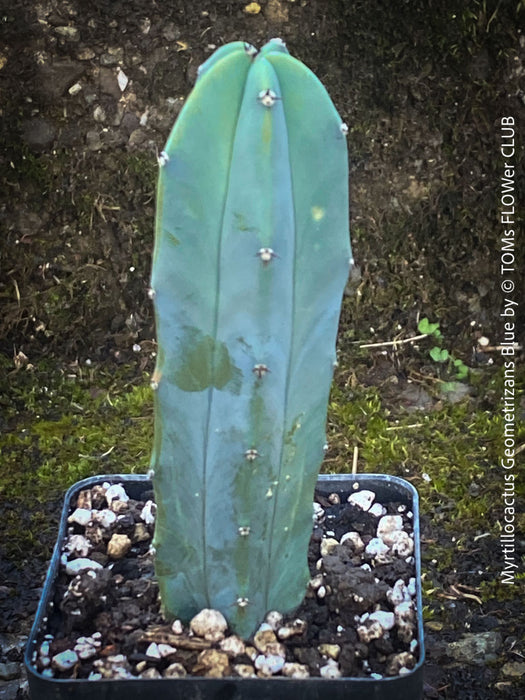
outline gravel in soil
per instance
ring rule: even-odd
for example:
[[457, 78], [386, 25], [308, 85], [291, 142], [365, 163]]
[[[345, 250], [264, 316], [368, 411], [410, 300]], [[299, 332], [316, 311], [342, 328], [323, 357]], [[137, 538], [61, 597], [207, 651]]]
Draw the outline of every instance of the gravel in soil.
[[162, 618], [151, 548], [155, 509], [152, 492], [145, 492], [139, 500], [129, 499], [122, 486], [105, 484], [81, 492], [68, 520], [70, 525], [64, 546], [52, 605], [33, 658], [37, 669], [46, 676], [58, 678], [146, 678], [196, 675], [218, 677], [232, 676], [355, 677], [382, 677], [411, 672], [418, 660], [415, 568], [412, 513], [406, 503], [379, 504], [371, 491], [358, 491], [349, 496], [350, 503], [338, 494], [317, 498], [314, 507], [314, 524], [308, 555], [311, 578], [303, 604], [291, 615], [284, 616], [273, 610], [251, 639], [241, 640], [228, 630], [226, 621], [218, 611], [203, 610], [186, 625]]

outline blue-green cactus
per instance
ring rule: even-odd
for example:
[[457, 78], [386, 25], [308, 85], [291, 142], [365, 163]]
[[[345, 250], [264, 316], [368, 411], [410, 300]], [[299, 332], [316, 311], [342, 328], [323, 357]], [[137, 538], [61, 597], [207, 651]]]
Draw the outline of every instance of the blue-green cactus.
[[335, 359], [335, 345], [341, 300], [351, 260], [348, 226], [348, 182], [346, 130], [324, 87], [308, 68], [289, 55], [282, 40], [271, 40], [260, 52], [239, 41], [222, 47], [202, 66], [196, 83], [161, 154], [151, 291], [156, 313], [158, 360], [151, 387], [155, 390], [155, 438], [151, 465], [158, 509], [155, 534], [156, 568], [165, 613], [187, 619], [206, 606], [221, 610], [236, 632], [247, 637], [270, 610], [290, 611], [301, 603], [308, 582], [307, 549], [312, 527], [312, 496], [323, 456], [327, 404]]

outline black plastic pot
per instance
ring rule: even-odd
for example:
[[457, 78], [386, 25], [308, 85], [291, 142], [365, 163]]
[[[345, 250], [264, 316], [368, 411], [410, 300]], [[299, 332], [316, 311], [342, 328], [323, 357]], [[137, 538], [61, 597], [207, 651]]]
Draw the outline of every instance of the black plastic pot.
[[160, 698], [166, 700], [302, 700], [421, 700], [423, 692], [423, 673], [424, 651], [421, 589], [421, 566], [419, 542], [419, 525], [418, 494], [412, 485], [401, 478], [385, 475], [320, 475], [317, 486], [318, 491], [326, 496], [334, 492], [346, 495], [354, 491], [354, 484], [375, 491], [378, 501], [385, 503], [392, 501], [405, 503], [413, 513], [417, 591], [417, 619], [419, 660], [414, 669], [404, 675], [379, 679], [350, 677], [331, 680], [319, 678], [299, 679], [285, 678], [257, 679], [232, 677], [223, 679], [192, 677], [176, 679], [77, 680], [48, 678], [39, 673], [32, 662], [33, 653], [37, 647], [39, 630], [45, 626], [45, 618], [50, 608], [55, 580], [58, 574], [63, 541], [67, 531], [67, 519], [72, 509], [71, 505], [80, 491], [104, 482], [123, 483], [130, 497], [140, 499], [142, 493], [152, 487], [146, 475], [109, 475], [90, 478], [76, 483], [67, 492], [56, 544], [45, 582], [42, 596], [26, 649], [25, 660], [32, 700], [146, 700]]

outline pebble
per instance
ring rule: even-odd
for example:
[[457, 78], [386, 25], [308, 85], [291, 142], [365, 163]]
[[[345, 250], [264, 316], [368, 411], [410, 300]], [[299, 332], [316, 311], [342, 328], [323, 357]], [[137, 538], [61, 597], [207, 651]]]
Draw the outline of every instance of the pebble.
[[177, 649], [170, 645], [170, 644], [161, 643], [159, 644], [158, 645], [158, 649], [161, 658], [165, 658], [176, 653]]
[[172, 623], [172, 628], [171, 626], [172, 631], [175, 635], [179, 635], [183, 634], [183, 626], [181, 620], [177, 619]]
[[75, 576], [85, 571], [92, 570], [92, 571], [103, 568], [101, 564], [91, 559], [85, 558], [78, 558], [73, 560], [66, 563], [66, 573], [71, 576]]
[[321, 505], [319, 503], [315, 502], [313, 504], [313, 521], [319, 524], [323, 522], [325, 516], [325, 512]]
[[155, 523], [155, 513], [156, 507], [154, 503], [150, 500], [148, 500], [141, 511], [140, 518], [144, 521], [146, 525]]
[[79, 662], [79, 658], [76, 652], [70, 649], [68, 649], [58, 654], [52, 658], [52, 666], [56, 669], [60, 671], [65, 671], [69, 670]]
[[72, 96], [76, 95], [82, 91], [82, 84], [78, 82], [76, 82], [69, 88], [68, 93]]
[[224, 638], [227, 627], [226, 620], [220, 611], [205, 608], [196, 615], [190, 622], [190, 628], [194, 634], [203, 638], [213, 643], [218, 642]]
[[129, 501], [129, 497], [126, 492], [122, 484], [112, 484], [107, 490], [105, 494], [106, 500], [110, 507], [113, 500], [118, 500], [122, 501], [127, 502]]
[[413, 655], [408, 652], [402, 652], [389, 657], [389, 659], [386, 668], [386, 674], [390, 676], [401, 675], [403, 669], [411, 670], [415, 664], [415, 659]]
[[118, 85], [121, 91], [124, 92], [128, 84], [129, 80], [123, 70], [119, 68], [118, 70], [117, 68], [117, 79]]
[[339, 656], [341, 651], [341, 647], [336, 644], [330, 644], [326, 643], [318, 646], [318, 651], [324, 656], [332, 659], [337, 660]]
[[282, 669], [285, 663], [285, 659], [282, 655], [272, 654], [266, 655], [260, 654], [255, 660], [255, 668], [264, 676], [270, 676], [279, 673]]
[[333, 553], [339, 544], [338, 540], [332, 537], [323, 538], [321, 542], [320, 549], [321, 557], [325, 557]]
[[234, 672], [240, 677], [245, 678], [255, 678], [256, 674], [253, 667], [248, 664], [235, 664], [233, 667]]
[[164, 672], [164, 677], [169, 678], [181, 678], [187, 676], [187, 671], [181, 663], [173, 663], [166, 668]]
[[322, 678], [328, 679], [332, 679], [341, 678], [342, 674], [338, 664], [334, 659], [329, 659], [326, 665], [320, 668], [320, 674]]
[[380, 517], [386, 514], [386, 508], [380, 504], [378, 503], [374, 503], [368, 512], [372, 515], [377, 516], [375, 517]]
[[95, 511], [93, 514], [93, 520], [98, 523], [104, 528], [108, 528], [116, 522], [117, 518], [117, 514], [109, 509], [104, 509], [99, 511]]
[[386, 594], [387, 599], [394, 607], [399, 604], [405, 601], [410, 601], [411, 597], [408, 589], [403, 580], [404, 579], [398, 579], [393, 586]]
[[270, 611], [266, 616], [265, 621], [270, 627], [272, 630], [276, 631], [282, 626], [283, 620], [283, 616], [280, 612], [276, 611]]
[[342, 545], [349, 541], [352, 545], [353, 551], [358, 554], [365, 550], [365, 546], [358, 532], [353, 531], [345, 533], [341, 538], [340, 543]]
[[235, 635], [227, 637], [220, 642], [220, 649], [226, 653], [231, 657], [236, 657], [244, 654], [245, 650], [245, 645], [242, 639]]
[[395, 623], [395, 616], [393, 612], [379, 610], [374, 612], [369, 616], [368, 620], [377, 621], [381, 626], [385, 630], [389, 630], [393, 628]]
[[271, 629], [260, 629], [254, 634], [254, 645], [258, 651], [265, 655], [276, 655], [285, 657], [286, 653], [285, 647], [277, 639], [275, 632]]
[[371, 557], [379, 563], [386, 563], [390, 562], [391, 558], [389, 555], [390, 550], [387, 544], [381, 539], [376, 537], [371, 539], [365, 549], [365, 553]]
[[198, 657], [197, 665], [195, 670], [204, 670], [207, 677], [219, 678], [228, 675], [229, 667], [229, 658], [227, 654], [216, 649], [209, 649], [201, 652]]
[[368, 620], [368, 618], [365, 622], [357, 627], [357, 632], [360, 640], [366, 644], [370, 642], [375, 639], [380, 639], [384, 634], [384, 628], [378, 620]]
[[303, 664], [292, 662], [288, 662], [284, 664], [282, 671], [282, 675], [287, 677], [296, 678], [306, 678], [310, 677], [308, 666]]
[[145, 679], [158, 679], [162, 678], [162, 677], [161, 673], [156, 669], [157, 668], [151, 667], [140, 673], [139, 677]]
[[362, 490], [357, 492], [350, 495], [347, 500], [351, 504], [355, 505], [365, 511], [368, 511], [372, 505], [372, 504], [375, 499], [375, 493], [371, 491], [367, 490]]
[[79, 525], [84, 527], [90, 523], [92, 519], [92, 511], [88, 509], [81, 508], [77, 508], [68, 518], [68, 523], [75, 523]]
[[383, 540], [387, 545], [391, 545], [390, 537], [394, 532], [403, 530], [403, 520], [401, 515], [385, 515], [380, 520], [377, 527], [377, 537]]
[[88, 539], [82, 535], [78, 534], [76, 535], [71, 535], [69, 536], [65, 545], [65, 549], [69, 554], [73, 554], [80, 557], [87, 557], [91, 550], [92, 546]]
[[145, 653], [148, 657], [156, 659], [160, 659], [161, 655], [158, 644], [154, 642], [152, 642], [147, 648]]
[[108, 556], [113, 559], [121, 559], [128, 553], [131, 548], [132, 543], [130, 539], [127, 535], [114, 533], [108, 543], [107, 550]]
[[408, 533], [402, 530], [398, 531], [394, 531], [388, 538], [387, 544], [391, 547], [392, 552], [396, 555], [404, 559], [410, 556], [414, 550], [414, 542]]
[[307, 626], [307, 622], [299, 618], [296, 618], [291, 625], [283, 626], [277, 630], [277, 635], [279, 639], [287, 639], [293, 636], [302, 635], [306, 630]]
[[141, 523], [136, 523], [133, 530], [132, 539], [132, 543], [138, 543], [142, 542], [147, 541], [151, 538], [151, 536], [145, 524]]

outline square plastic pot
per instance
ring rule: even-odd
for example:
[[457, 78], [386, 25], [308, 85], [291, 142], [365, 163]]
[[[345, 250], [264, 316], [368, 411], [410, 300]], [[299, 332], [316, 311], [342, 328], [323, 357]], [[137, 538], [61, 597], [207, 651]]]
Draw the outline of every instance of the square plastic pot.
[[423, 693], [423, 674], [424, 652], [421, 586], [421, 572], [418, 495], [414, 487], [408, 482], [398, 477], [383, 475], [342, 475], [320, 475], [317, 485], [318, 492], [325, 495], [336, 492], [345, 497], [354, 491], [354, 485], [374, 491], [379, 502], [386, 503], [394, 501], [403, 503], [413, 512], [414, 550], [416, 573], [417, 636], [419, 657], [416, 666], [409, 672], [400, 676], [377, 679], [344, 677], [331, 680], [313, 677], [308, 679], [276, 678], [210, 678], [192, 677], [165, 679], [133, 679], [117, 680], [57, 679], [45, 677], [37, 671], [32, 660], [41, 629], [45, 628], [45, 619], [53, 599], [53, 590], [58, 574], [63, 543], [67, 532], [67, 518], [74, 508], [72, 504], [80, 491], [105, 482], [123, 483], [130, 497], [140, 499], [142, 493], [151, 489], [151, 483], [145, 475], [108, 475], [89, 478], [74, 484], [66, 494], [57, 541], [49, 567], [41, 598], [25, 652], [25, 661], [32, 700], [150, 700], [267, 700], [345, 700], [421, 700]]

